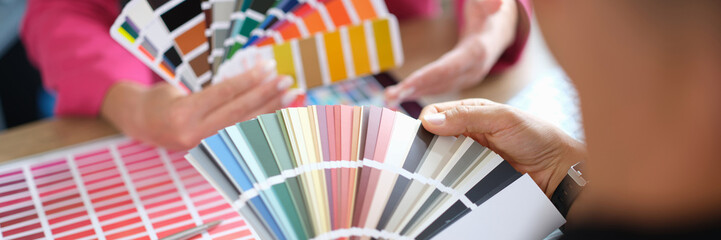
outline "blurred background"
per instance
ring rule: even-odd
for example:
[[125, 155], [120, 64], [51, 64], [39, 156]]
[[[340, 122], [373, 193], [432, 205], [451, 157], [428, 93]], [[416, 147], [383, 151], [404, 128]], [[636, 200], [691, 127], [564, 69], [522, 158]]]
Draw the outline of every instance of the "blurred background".
[[51, 117], [54, 104], [54, 97], [43, 89], [39, 72], [30, 63], [26, 56], [25, 49], [19, 38], [19, 27], [27, 4], [26, 0], [0, 0], [0, 130], [13, 127], [43, 118]]

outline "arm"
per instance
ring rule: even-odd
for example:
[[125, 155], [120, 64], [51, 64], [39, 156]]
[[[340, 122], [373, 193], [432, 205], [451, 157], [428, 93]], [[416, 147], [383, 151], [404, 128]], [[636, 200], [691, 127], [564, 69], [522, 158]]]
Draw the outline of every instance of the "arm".
[[56, 115], [73, 115], [94, 116], [98, 115], [107, 92], [114, 83], [122, 81], [131, 81], [147, 86], [153, 82], [154, 75], [149, 69], [111, 38], [108, 31], [120, 9], [118, 2], [110, 0], [52, 0], [30, 0], [21, 30], [21, 37], [28, 50], [28, 56], [41, 72], [45, 87], [55, 92], [57, 96]]
[[530, 22], [530, 2], [526, 0], [469, 0], [467, 4], [463, 1], [459, 1], [459, 13], [464, 13], [459, 21], [461, 32], [459, 41], [455, 47], [435, 61], [425, 66], [413, 73], [398, 85], [388, 89], [385, 94], [387, 102], [392, 105], [407, 99], [413, 99], [427, 95], [438, 94], [463, 89], [477, 84], [490, 72], [496, 73], [507, 68], [517, 61], [527, 40]]
[[221, 128], [263, 113], [271, 112], [290, 103], [301, 92], [295, 91], [285, 91], [294, 83], [290, 77], [275, 75], [275, 62], [260, 63], [253, 69], [196, 93], [187, 95], [167, 83], [152, 84], [155, 75], [144, 65], [110, 37], [109, 28], [119, 12], [119, 4], [112, 0], [31, 0], [23, 29], [23, 39], [29, 50], [29, 55], [41, 71], [46, 87], [55, 90], [58, 96], [56, 111], [58, 115], [76, 115], [95, 116], [99, 114], [130, 137], [155, 145], [173, 149], [188, 149], [198, 144], [200, 140], [215, 133]]
[[293, 79], [288, 76], [278, 76], [275, 72], [275, 61], [258, 63], [251, 70], [229, 78], [194, 94], [187, 95], [168, 83], [162, 82], [149, 88], [133, 82], [120, 82], [112, 86], [102, 106], [102, 115], [126, 134], [144, 142], [173, 149], [188, 149], [194, 147], [204, 138], [214, 134], [221, 128], [246, 120], [261, 114], [272, 112], [284, 106], [288, 106], [301, 92], [297, 90], [286, 91], [293, 83]]
[[498, 59], [495, 65], [490, 70], [489, 74], [493, 74], [501, 72], [514, 65], [520, 57], [524, 49], [527, 42], [530, 31], [530, 20], [532, 16], [532, 5], [530, 0], [517, 0], [518, 19], [514, 39], [510, 46], [508, 46]]

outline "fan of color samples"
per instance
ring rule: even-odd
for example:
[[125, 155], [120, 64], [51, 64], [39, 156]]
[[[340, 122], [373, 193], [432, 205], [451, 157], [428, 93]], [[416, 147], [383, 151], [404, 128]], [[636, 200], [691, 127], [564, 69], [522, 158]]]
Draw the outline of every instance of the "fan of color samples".
[[110, 30], [112, 37], [167, 81], [187, 92], [194, 92], [250, 68], [262, 59], [272, 59], [276, 61], [278, 74], [291, 75], [295, 80], [294, 88], [310, 89], [344, 80], [373, 74], [401, 65], [403, 61], [403, 55], [397, 21], [393, 15], [389, 14], [383, 0], [214, 0], [210, 1], [192, 0], [132, 0], [126, 4]]
[[[246, 220], [260, 239], [303, 239], [372, 238], [395, 239], [409, 238], [428, 239], [480, 205], [522, 176], [498, 155], [468, 137], [436, 136], [423, 129], [419, 120], [385, 108], [335, 105], [288, 108], [225, 128], [190, 151], [186, 157], [232, 205]], [[540, 190], [536, 189], [541, 199], [548, 201]]]

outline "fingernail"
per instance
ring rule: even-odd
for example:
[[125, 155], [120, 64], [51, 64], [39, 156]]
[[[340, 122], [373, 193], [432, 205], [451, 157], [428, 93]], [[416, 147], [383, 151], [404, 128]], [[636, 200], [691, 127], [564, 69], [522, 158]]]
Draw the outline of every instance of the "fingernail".
[[271, 81], [275, 79], [277, 76], [278, 75], [277, 72], [271, 72], [266, 76], [265, 77], [262, 83], [266, 83]]
[[267, 76], [272, 74], [273, 73], [277, 74], [277, 71], [275, 70], [276, 64], [275, 60], [265, 60], [260, 62], [253, 66], [251, 71], [251, 75], [257, 79], [261, 77], [264, 81], [268, 79]]
[[292, 85], [294, 81], [292, 80], [294, 79], [289, 76], [285, 76], [278, 82], [277, 87], [277, 89], [280, 91], [284, 90], [288, 88]]
[[262, 69], [263, 73], [267, 73], [273, 71], [275, 71], [277, 65], [276, 61], [271, 59], [272, 60], [266, 60], [261, 64], [263, 64]]
[[424, 116], [424, 119], [428, 122], [434, 125], [443, 125], [446, 119], [446, 115], [442, 113], [434, 113], [436, 114], [432, 114]]
[[400, 88], [396, 85], [397, 86], [392, 86], [387, 88], [387, 92], [392, 95], [397, 95], [397, 93], [399, 89]]
[[398, 100], [389, 100], [391, 101], [386, 101], [386, 106], [389, 107], [396, 107], [400, 104]]
[[402, 90], [398, 97], [399, 100], [405, 100], [405, 99], [413, 94], [415, 90], [416, 89], [412, 87], [410, 88]]
[[283, 107], [285, 107], [289, 105], [300, 95], [304, 93], [305, 92], [301, 89], [294, 89], [287, 91], [282, 97], [281, 102]]

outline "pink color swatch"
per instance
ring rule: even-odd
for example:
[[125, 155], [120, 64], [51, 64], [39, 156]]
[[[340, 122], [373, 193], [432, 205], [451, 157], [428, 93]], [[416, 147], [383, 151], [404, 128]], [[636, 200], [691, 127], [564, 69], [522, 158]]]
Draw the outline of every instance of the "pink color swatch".
[[223, 220], [222, 224], [193, 239], [252, 239], [253, 235], [243, 219], [183, 157], [186, 152], [170, 152], [122, 138], [97, 143], [18, 162], [0, 167], [0, 237], [4, 239], [35, 239], [39, 238], [72, 239], [158, 239], [207, 222]]

